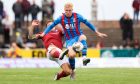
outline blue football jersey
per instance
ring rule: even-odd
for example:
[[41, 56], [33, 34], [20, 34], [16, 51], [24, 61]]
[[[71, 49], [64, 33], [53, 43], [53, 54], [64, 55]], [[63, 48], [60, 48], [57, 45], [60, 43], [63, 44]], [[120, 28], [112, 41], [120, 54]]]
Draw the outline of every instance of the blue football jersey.
[[80, 27], [80, 24], [81, 22], [88, 26], [91, 30], [95, 31], [97, 29], [93, 26], [95, 25], [93, 25], [86, 20], [88, 19], [83, 18], [80, 14], [76, 13], [73, 13], [71, 17], [66, 17], [65, 14], [64, 14], [56, 19], [52, 24], [53, 25], [48, 26], [45, 30], [44, 33], [46, 34], [54, 27], [58, 24], [61, 24], [63, 28], [64, 32], [64, 36], [66, 40], [72, 39], [73, 38], [77, 36], [79, 36], [83, 33]]

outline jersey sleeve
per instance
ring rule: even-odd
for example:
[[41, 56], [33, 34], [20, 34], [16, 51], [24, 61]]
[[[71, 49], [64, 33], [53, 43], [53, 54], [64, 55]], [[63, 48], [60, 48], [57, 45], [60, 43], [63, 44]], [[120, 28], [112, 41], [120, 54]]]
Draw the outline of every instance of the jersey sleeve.
[[90, 28], [91, 30], [96, 31], [96, 30], [95, 26], [91, 24], [91, 23], [86, 20], [88, 19], [85, 19], [82, 15], [78, 14], [77, 13], [78, 18], [80, 21], [81, 22], [82, 22]]
[[44, 33], [46, 34], [53, 28], [58, 24], [61, 22], [61, 16], [55, 20], [54, 21], [51, 25], [45, 28]]

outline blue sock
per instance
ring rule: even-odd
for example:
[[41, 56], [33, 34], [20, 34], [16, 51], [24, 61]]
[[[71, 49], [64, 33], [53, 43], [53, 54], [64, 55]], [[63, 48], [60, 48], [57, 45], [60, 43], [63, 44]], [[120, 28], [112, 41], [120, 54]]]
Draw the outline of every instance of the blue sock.
[[84, 47], [82, 51], [82, 56], [87, 56], [87, 44], [86, 40], [81, 40], [80, 42], [82, 43]]
[[73, 59], [69, 58], [69, 62], [72, 69], [73, 71], [75, 68], [75, 58], [71, 58]]

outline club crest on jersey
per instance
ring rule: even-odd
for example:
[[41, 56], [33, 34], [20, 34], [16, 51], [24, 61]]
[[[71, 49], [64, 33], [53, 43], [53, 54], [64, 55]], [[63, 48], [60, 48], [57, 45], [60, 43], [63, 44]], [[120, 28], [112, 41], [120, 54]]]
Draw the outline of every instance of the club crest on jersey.
[[65, 27], [67, 29], [73, 29], [74, 28], [74, 24], [66, 24]]

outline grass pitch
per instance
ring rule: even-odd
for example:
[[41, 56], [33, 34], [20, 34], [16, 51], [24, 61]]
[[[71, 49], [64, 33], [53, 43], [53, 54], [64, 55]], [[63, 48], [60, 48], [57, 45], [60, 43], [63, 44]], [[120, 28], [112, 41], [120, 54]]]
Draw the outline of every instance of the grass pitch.
[[140, 69], [138, 68], [80, 68], [76, 70], [76, 80], [70, 80], [69, 76], [58, 81], [54, 81], [53, 78], [55, 73], [61, 69], [55, 68], [44, 68], [42, 69], [0, 69], [0, 84], [140, 84]]

